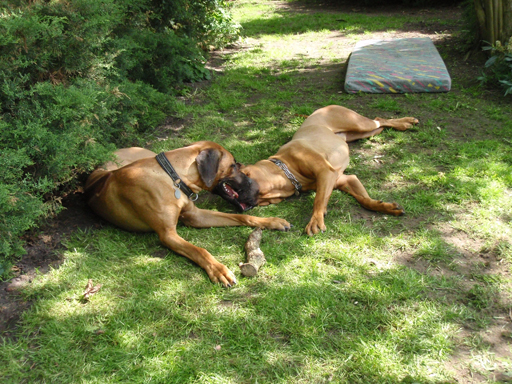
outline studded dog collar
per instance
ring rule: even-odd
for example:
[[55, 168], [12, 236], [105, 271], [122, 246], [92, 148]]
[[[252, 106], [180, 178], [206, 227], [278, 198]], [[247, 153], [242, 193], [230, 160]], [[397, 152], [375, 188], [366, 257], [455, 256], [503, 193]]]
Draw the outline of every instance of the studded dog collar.
[[296, 192], [294, 193], [297, 195], [301, 192], [302, 188], [302, 186], [288, 168], [283, 162], [277, 159], [273, 158], [272, 158], [268, 160], [272, 162], [276, 165], [284, 172], [286, 176], [292, 183], [295, 188]]

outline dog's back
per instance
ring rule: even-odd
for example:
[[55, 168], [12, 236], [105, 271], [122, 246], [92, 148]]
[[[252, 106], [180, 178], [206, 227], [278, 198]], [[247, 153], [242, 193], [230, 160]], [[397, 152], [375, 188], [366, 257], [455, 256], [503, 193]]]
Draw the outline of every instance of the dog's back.
[[140, 159], [151, 157], [155, 157], [156, 153], [146, 149], [138, 147], [133, 147], [129, 148], [124, 148], [117, 150], [114, 154], [116, 157], [116, 161], [111, 161], [104, 164], [97, 169], [102, 170], [112, 171], [127, 165], [131, 163]]
[[105, 207], [106, 203], [103, 201], [106, 197], [109, 186], [113, 179], [113, 172], [134, 162], [142, 159], [156, 156], [155, 152], [139, 147], [133, 147], [129, 148], [122, 148], [115, 152], [116, 160], [107, 162], [99, 167], [91, 173], [86, 182], [84, 189], [85, 198], [89, 205], [101, 216], [123, 227], [122, 224], [117, 223], [115, 219], [110, 217], [108, 210]]
[[91, 174], [86, 181], [85, 190], [85, 194], [91, 194], [91, 191], [99, 192], [104, 188], [105, 184], [109, 178], [110, 172], [118, 169], [134, 162], [140, 159], [157, 156], [154, 152], [140, 147], [133, 147], [129, 148], [123, 148], [118, 150], [113, 154], [117, 157], [115, 161], [110, 161], [100, 166], [94, 171]]

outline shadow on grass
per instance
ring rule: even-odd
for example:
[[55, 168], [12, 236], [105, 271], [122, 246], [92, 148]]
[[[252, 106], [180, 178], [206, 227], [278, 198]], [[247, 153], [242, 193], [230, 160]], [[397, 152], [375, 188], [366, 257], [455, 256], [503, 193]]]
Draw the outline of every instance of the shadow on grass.
[[[285, 35], [302, 34], [310, 32], [315, 32], [339, 30], [341, 35], [356, 34], [394, 30], [399, 31], [403, 29], [409, 32], [415, 32], [411, 27], [411, 23], [418, 23], [418, 29], [424, 29], [424, 17], [410, 14], [399, 15], [395, 14], [390, 14], [388, 9], [381, 7], [381, 13], [355, 13], [352, 9], [331, 7], [328, 13], [314, 6], [309, 7], [305, 5], [301, 14], [292, 9], [274, 10], [271, 17], [265, 15], [242, 23], [242, 31], [245, 36], [256, 38], [266, 35]], [[405, 22], [409, 24], [405, 29]]]

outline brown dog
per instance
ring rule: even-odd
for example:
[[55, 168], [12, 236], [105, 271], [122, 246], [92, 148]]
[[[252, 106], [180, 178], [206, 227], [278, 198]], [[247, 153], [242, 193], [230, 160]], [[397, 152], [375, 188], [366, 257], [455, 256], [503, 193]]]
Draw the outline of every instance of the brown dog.
[[254, 181], [250, 187], [238, 191], [237, 196], [222, 196], [244, 210], [256, 205], [262, 206], [279, 202], [297, 192], [312, 190], [316, 191], [312, 217], [305, 230], [309, 236], [325, 230], [324, 218], [328, 201], [333, 190], [336, 189], [350, 193], [364, 208], [398, 216], [404, 213], [403, 209], [395, 203], [387, 203], [370, 198], [364, 187], [355, 175], [343, 175], [349, 163], [349, 150], [347, 142], [369, 137], [380, 133], [385, 126], [404, 131], [418, 123], [417, 119], [410, 117], [389, 120], [378, 118], [371, 120], [341, 106], [332, 105], [317, 110], [305, 120], [290, 142], [282, 146], [275, 155], [266, 160], [260, 161], [253, 165], [242, 167], [241, 171]]
[[[175, 182], [159, 163], [164, 160], [153, 152], [142, 148], [129, 148], [121, 149], [116, 152], [118, 163], [110, 162], [93, 172], [86, 182], [85, 191], [89, 204], [96, 213], [108, 221], [126, 230], [144, 232], [155, 231], [164, 245], [174, 251], [189, 258], [203, 268], [213, 283], [219, 282], [228, 287], [237, 283], [234, 274], [204, 249], [194, 246], [180, 237], [175, 230], [179, 219], [186, 225], [198, 228], [241, 225], [282, 230], [288, 230], [290, 225], [287, 221], [277, 218], [262, 218], [238, 214], [230, 214], [200, 209], [193, 203], [197, 192], [204, 190], [210, 191], [216, 187], [222, 192], [236, 196], [236, 186], [240, 183], [247, 182], [247, 177], [239, 171], [239, 165], [228, 151], [216, 143], [204, 141], [186, 147], [166, 152], [164, 157], [169, 161], [177, 176]], [[230, 179], [230, 186], [218, 185], [220, 179]]]

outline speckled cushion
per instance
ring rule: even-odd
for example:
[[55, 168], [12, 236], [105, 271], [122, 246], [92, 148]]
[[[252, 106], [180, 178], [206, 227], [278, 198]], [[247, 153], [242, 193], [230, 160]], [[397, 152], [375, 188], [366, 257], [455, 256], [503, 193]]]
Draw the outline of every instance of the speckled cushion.
[[451, 78], [443, 61], [430, 38], [403, 38], [390, 40], [367, 40], [357, 43], [350, 57], [345, 82], [345, 90], [349, 93], [356, 93], [360, 91], [370, 93], [402, 93], [425, 92], [448, 92], [451, 88]]

